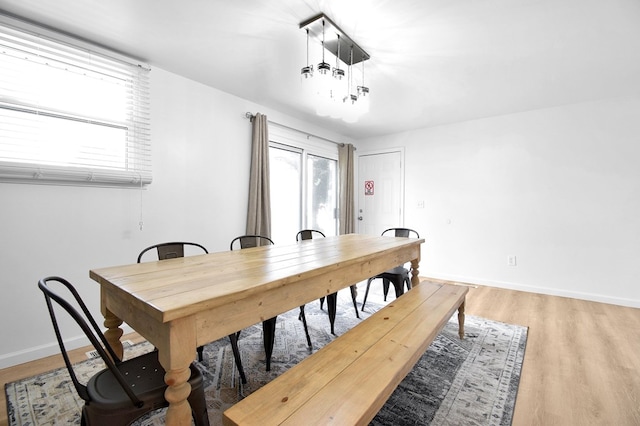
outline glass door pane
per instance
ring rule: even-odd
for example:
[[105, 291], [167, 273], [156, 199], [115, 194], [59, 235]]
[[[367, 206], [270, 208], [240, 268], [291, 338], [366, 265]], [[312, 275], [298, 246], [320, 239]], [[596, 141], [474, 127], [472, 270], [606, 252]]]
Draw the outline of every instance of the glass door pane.
[[337, 161], [330, 159], [313, 155], [307, 155], [307, 184], [306, 223], [308, 228], [319, 230], [328, 236], [337, 234]]
[[271, 145], [269, 149], [270, 174], [271, 214], [272, 239], [275, 244], [289, 244], [295, 242], [295, 235], [301, 229], [302, 187], [302, 153], [293, 149], [287, 149]]

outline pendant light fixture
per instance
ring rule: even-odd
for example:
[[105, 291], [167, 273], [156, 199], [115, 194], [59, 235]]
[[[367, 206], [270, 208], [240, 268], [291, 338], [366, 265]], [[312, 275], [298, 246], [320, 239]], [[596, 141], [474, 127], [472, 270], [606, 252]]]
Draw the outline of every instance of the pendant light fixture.
[[[313, 89], [312, 93], [317, 96], [315, 101], [318, 113], [322, 115], [340, 116], [347, 121], [347, 114], [350, 121], [368, 110], [369, 90], [364, 81], [364, 62], [370, 59], [369, 55], [343, 31], [324, 14], [321, 14], [301, 23], [300, 28], [305, 30], [307, 38], [307, 64], [302, 68], [301, 73], [303, 80], [312, 82]], [[309, 61], [310, 41], [319, 40], [321, 48], [322, 58], [315, 71]], [[354, 85], [354, 77], [355, 65], [361, 63], [361, 75], [358, 84]], [[333, 70], [325, 59], [325, 52], [335, 56], [335, 66]], [[341, 63], [345, 65], [347, 71], [341, 67]], [[334, 108], [333, 112], [328, 110]]]

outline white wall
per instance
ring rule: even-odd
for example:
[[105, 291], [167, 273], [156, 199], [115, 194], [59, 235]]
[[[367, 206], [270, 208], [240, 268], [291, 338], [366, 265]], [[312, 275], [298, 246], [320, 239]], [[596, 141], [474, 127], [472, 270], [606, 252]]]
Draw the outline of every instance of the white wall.
[[[640, 288], [635, 281], [640, 271], [640, 173], [636, 164], [640, 154], [640, 98], [630, 98], [567, 106], [426, 129], [357, 142], [360, 151], [401, 146], [406, 147], [406, 225], [418, 229], [426, 239], [420, 273], [440, 277], [640, 307]], [[154, 182], [145, 190], [29, 185], [0, 183], [0, 287], [4, 293], [0, 299], [0, 368], [58, 352], [42, 295], [36, 287], [37, 279], [49, 275], [62, 275], [77, 285], [99, 319], [98, 285], [88, 278], [88, 269], [134, 262], [139, 251], [152, 243], [176, 239], [199, 241], [213, 251], [227, 250], [230, 238], [244, 231], [249, 166], [250, 126], [244, 112], [265, 112], [271, 120], [343, 143], [343, 137], [165, 71], [151, 70]], [[517, 267], [507, 267], [506, 256], [517, 255]], [[139, 230], [141, 203], [144, 228]], [[425, 200], [425, 209], [416, 208], [419, 200]]]
[[[420, 271], [424, 275], [475, 283], [640, 307], [640, 260], [640, 98], [635, 97], [565, 106], [412, 131], [359, 142], [359, 148], [372, 149], [401, 146], [406, 147], [405, 225], [416, 229], [426, 237]], [[516, 255], [517, 266], [507, 266], [507, 255]], [[417, 206], [422, 199], [425, 203], [423, 210]]]
[[[2, 239], [0, 246], [0, 324], [0, 368], [59, 352], [42, 294], [37, 288], [37, 280], [48, 275], [61, 275], [77, 286], [100, 322], [98, 285], [88, 278], [90, 269], [135, 262], [140, 249], [155, 243], [172, 240], [189, 240], [199, 242], [212, 251], [228, 250], [229, 240], [245, 231], [251, 127], [244, 112], [263, 112], [271, 120], [338, 141], [341, 137], [241, 99], [159, 69], [153, 69], [151, 73], [152, 105], [153, 182], [146, 190], [15, 184], [0, 183], [0, 223]], [[141, 210], [144, 227], [139, 229]]]

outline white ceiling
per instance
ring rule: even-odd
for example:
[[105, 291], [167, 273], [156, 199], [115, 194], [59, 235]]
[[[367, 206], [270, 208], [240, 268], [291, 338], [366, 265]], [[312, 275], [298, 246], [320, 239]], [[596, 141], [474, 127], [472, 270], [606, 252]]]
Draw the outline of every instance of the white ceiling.
[[[404, 130], [599, 99], [640, 94], [640, 0], [303, 0], [244, 0], [240, 1], [204, 0], [0, 0], [0, 10], [57, 28], [130, 55], [157, 67], [170, 71], [356, 139]], [[355, 124], [316, 115], [313, 100], [303, 94], [299, 69], [305, 65], [305, 35], [298, 24], [322, 11], [372, 56], [366, 64], [367, 85], [371, 88], [371, 111]]]

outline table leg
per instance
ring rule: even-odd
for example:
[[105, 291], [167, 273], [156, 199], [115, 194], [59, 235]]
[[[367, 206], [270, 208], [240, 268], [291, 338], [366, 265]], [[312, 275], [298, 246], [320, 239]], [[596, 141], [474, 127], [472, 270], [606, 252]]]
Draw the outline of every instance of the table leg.
[[411, 260], [411, 275], [412, 273], [411, 282], [412, 287], [413, 287], [419, 284], [419, 276], [418, 278], [419, 272], [419, 264], [420, 258]]
[[463, 300], [463, 301], [459, 307], [458, 312], [459, 332], [459, 336], [461, 340], [464, 338], [464, 332], [465, 312], [465, 306], [466, 300]]
[[165, 392], [165, 399], [170, 403], [166, 415], [166, 426], [190, 426], [192, 421], [192, 414], [190, 405], [187, 399], [191, 392], [191, 386], [188, 381], [191, 373], [190, 368], [196, 348], [196, 339], [194, 322], [193, 318], [182, 318], [163, 324], [163, 330], [159, 330], [157, 344], [159, 360], [165, 371], [164, 381], [168, 386]]
[[172, 370], [165, 373], [165, 382], [169, 385], [165, 392], [165, 398], [170, 404], [166, 414], [166, 424], [173, 426], [179, 425], [190, 426], [192, 423], [192, 416], [190, 404], [187, 399], [191, 392], [191, 386], [188, 381], [191, 372], [188, 366], [186, 369]]
[[123, 356], [123, 348], [122, 343], [120, 339], [123, 334], [123, 330], [119, 327], [123, 324], [123, 321], [106, 308], [104, 315], [105, 319], [103, 324], [107, 329], [104, 334], [108, 342], [118, 357], [122, 360]]

